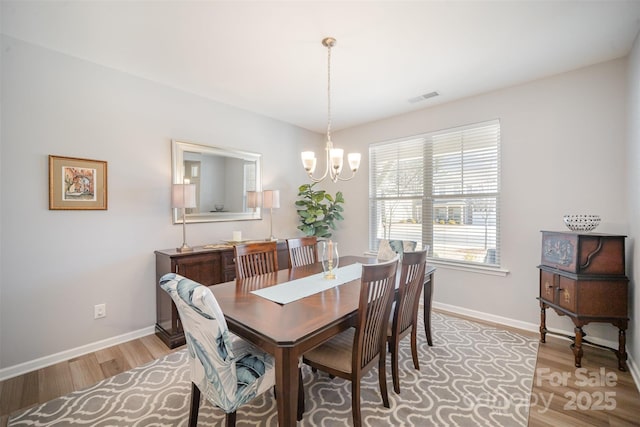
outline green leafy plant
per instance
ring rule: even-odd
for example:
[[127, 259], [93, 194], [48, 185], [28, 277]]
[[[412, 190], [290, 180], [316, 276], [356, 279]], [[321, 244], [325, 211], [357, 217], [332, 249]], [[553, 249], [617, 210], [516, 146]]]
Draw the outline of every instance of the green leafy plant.
[[310, 184], [304, 184], [300, 186], [298, 196], [300, 199], [295, 202], [300, 221], [300, 225], [296, 227], [306, 235], [326, 238], [332, 236], [331, 230], [336, 230], [336, 221], [343, 220], [342, 212], [345, 211], [341, 205], [344, 201], [343, 194], [338, 191], [334, 197], [324, 190], [314, 190], [315, 183]]

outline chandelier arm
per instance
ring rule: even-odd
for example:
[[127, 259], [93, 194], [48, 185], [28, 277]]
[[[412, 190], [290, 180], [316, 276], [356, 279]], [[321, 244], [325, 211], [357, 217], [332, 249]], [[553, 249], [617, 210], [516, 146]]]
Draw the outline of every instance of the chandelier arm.
[[[327, 145], [325, 149], [326, 153], [325, 170], [323, 174], [320, 178], [317, 178], [313, 177], [311, 173], [308, 173], [309, 178], [314, 182], [320, 182], [326, 178], [329, 174], [330, 168], [330, 149], [332, 146], [331, 141], [327, 141]], [[333, 177], [330, 178], [333, 179]]]
[[338, 178], [338, 180], [343, 181], [348, 181], [352, 179], [356, 176], [356, 172], [353, 172], [352, 170], [352, 174], [351, 176], [347, 178], [343, 178], [343, 177], [339, 175]]

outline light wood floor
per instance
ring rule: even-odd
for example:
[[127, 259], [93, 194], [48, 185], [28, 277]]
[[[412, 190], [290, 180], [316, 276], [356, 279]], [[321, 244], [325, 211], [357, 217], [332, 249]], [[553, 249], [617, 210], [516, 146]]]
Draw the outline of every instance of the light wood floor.
[[[585, 371], [576, 371], [568, 340], [547, 335], [547, 344], [540, 343], [530, 405], [529, 427], [550, 426], [617, 426], [640, 426], [640, 395], [630, 373], [617, 370], [617, 360], [613, 352], [585, 345], [582, 365]], [[0, 382], [0, 427], [5, 427], [10, 414], [86, 387], [105, 378], [141, 365], [180, 349], [170, 350], [156, 336], [153, 335], [102, 350], [10, 379]], [[529, 332], [517, 331], [532, 336]]]

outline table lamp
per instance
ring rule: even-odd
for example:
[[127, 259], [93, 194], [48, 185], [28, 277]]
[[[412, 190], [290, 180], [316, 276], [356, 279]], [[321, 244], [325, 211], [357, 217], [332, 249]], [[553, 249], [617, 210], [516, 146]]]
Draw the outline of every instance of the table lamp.
[[273, 208], [279, 208], [280, 206], [279, 190], [263, 190], [263, 207], [270, 209], [270, 236], [267, 240], [274, 241], [278, 239], [273, 235]]
[[254, 210], [262, 205], [262, 192], [256, 191], [248, 191], [246, 192], [247, 196], [246, 202], [247, 204], [247, 208], [253, 209]]
[[193, 250], [186, 242], [186, 225], [185, 217], [187, 208], [192, 208], [196, 207], [196, 188], [195, 184], [190, 184], [188, 180], [185, 179], [183, 184], [173, 184], [172, 189], [172, 208], [178, 209], [182, 208], [183, 241], [182, 247], [176, 249], [179, 252], [189, 252]]

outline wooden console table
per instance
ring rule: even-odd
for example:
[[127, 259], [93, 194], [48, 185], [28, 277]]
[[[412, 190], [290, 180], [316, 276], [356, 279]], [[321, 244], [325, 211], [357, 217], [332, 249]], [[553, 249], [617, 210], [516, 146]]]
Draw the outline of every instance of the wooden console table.
[[[235, 280], [235, 269], [234, 252], [232, 246], [221, 245], [215, 248], [197, 247], [191, 252], [180, 253], [173, 249], [155, 251], [156, 259], [156, 303], [157, 321], [155, 326], [156, 334], [168, 347], [173, 348], [185, 344], [185, 337], [176, 307], [168, 294], [159, 288], [159, 279], [166, 273], [173, 272], [208, 286]], [[289, 258], [286, 241], [278, 241], [278, 259], [279, 269], [289, 269]]]
[[592, 322], [604, 322], [613, 324], [619, 329], [617, 350], [606, 347], [616, 353], [618, 360], [618, 368], [622, 371], [626, 371], [626, 330], [628, 326], [628, 279], [625, 275], [625, 236], [585, 233], [558, 232], [542, 231], [542, 262], [538, 267], [540, 271], [539, 296], [540, 310], [540, 342], [545, 343], [546, 333], [554, 333], [546, 329], [546, 308], [551, 307], [559, 315], [569, 315], [575, 326], [572, 347], [576, 367], [580, 367], [583, 354], [582, 343], [597, 345], [583, 339], [585, 335], [582, 326]]

